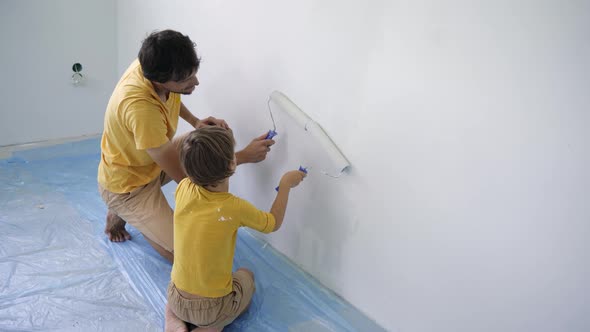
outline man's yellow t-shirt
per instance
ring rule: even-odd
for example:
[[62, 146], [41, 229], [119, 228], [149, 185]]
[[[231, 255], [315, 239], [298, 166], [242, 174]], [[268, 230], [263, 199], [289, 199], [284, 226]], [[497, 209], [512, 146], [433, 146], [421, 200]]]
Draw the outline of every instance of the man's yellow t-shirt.
[[180, 95], [176, 93], [170, 93], [168, 100], [164, 104], [156, 93], [151, 82], [144, 77], [139, 61], [135, 60], [126, 71], [118, 83], [109, 101], [105, 115], [104, 124], [104, 130], [101, 142], [101, 159], [98, 170], [98, 182], [103, 188], [114, 193], [127, 193], [152, 181], [160, 174], [161, 169], [144, 150], [161, 146], [173, 138], [177, 128], [181, 103]]
[[233, 260], [238, 228], [242, 226], [246, 226], [265, 233], [273, 232], [275, 225], [275, 219], [273, 215], [258, 209], [250, 203], [227, 192], [212, 192], [191, 182], [190, 178], [186, 178], [179, 183], [175, 193], [174, 232], [174, 261], [171, 275], [171, 279], [177, 288], [189, 293], [206, 297], [222, 297], [232, 292], [232, 274]]

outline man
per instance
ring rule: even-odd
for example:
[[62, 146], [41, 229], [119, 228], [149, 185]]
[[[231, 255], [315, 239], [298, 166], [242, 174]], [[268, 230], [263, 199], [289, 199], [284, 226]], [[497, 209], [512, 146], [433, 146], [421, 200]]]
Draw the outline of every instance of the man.
[[[137, 228], [160, 255], [173, 262], [173, 212], [160, 188], [171, 180], [180, 182], [186, 175], [181, 166], [177, 147], [182, 139], [178, 137], [173, 139], [180, 117], [196, 128], [208, 125], [214, 125], [229, 129], [227, 122], [211, 117], [200, 119], [194, 116], [181, 101], [181, 95], [190, 95], [199, 83], [197, 77], [200, 61], [190, 38], [172, 30], [151, 33], [143, 42], [138, 57], [125, 72], [115, 88], [107, 107], [101, 144], [101, 159], [98, 169], [99, 191], [108, 208], [105, 231], [111, 241], [121, 242], [131, 238], [125, 227], [126, 221]], [[245, 149], [236, 153], [238, 164], [263, 161], [275, 141], [265, 139], [266, 133], [251, 142]]]

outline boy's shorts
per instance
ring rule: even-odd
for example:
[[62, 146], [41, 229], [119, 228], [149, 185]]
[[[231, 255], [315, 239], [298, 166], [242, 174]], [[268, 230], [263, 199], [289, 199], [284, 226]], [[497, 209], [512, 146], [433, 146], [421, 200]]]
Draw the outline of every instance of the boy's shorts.
[[172, 280], [168, 286], [167, 295], [169, 308], [182, 320], [200, 327], [205, 327], [222, 328], [233, 322], [241, 313], [245, 311], [250, 303], [255, 290], [255, 284], [250, 274], [243, 270], [237, 270], [233, 275], [233, 290], [228, 295], [217, 298], [200, 298], [196, 299], [183, 297], [178, 291]]

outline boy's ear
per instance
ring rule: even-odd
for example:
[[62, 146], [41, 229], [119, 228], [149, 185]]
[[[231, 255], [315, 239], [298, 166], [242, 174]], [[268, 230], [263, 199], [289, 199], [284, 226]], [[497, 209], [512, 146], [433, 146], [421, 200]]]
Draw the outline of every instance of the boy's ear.
[[234, 157], [232, 161], [231, 161], [229, 166], [231, 171], [235, 171], [237, 167], [237, 160], [234, 154]]

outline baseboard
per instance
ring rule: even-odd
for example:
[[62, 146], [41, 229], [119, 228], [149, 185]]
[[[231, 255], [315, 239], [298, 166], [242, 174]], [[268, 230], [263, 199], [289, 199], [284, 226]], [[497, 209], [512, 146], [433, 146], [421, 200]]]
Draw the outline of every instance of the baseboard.
[[0, 146], [0, 159], [6, 159], [12, 157], [12, 152], [26, 150], [36, 148], [43, 147], [84, 140], [87, 139], [100, 137], [101, 133], [94, 133], [96, 134], [91, 134], [73, 137], [60, 138], [41, 141], [35, 141], [26, 143], [22, 143], [6, 145]]

